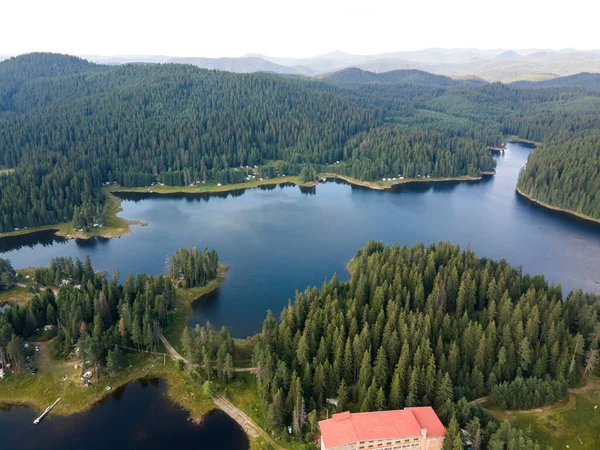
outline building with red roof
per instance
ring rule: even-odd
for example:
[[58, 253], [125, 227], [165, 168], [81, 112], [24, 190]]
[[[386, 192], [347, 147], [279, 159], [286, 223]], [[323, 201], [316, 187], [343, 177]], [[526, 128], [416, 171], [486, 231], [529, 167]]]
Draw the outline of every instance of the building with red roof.
[[394, 450], [407, 449], [430, 450], [442, 450], [444, 438], [446, 430], [434, 410], [430, 407], [416, 407], [400, 410], [360, 413], [343, 412], [338, 414], [334, 414], [331, 419], [320, 421], [319, 425], [321, 433], [320, 444], [321, 450]]

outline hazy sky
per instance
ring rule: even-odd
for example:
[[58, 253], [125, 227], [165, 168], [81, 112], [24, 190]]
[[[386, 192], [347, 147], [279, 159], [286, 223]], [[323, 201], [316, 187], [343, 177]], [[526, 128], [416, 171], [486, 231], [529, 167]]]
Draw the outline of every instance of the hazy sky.
[[167, 1], [141, 0], [4, 0], [0, 5], [0, 54], [13, 54], [34, 51], [48, 51], [75, 54], [113, 55], [118, 54], [143, 54], [181, 56], [238, 56], [248, 53], [260, 53], [275, 56], [307, 57], [335, 50], [364, 54], [403, 50], [415, 50], [429, 47], [526, 48], [567, 48], [591, 49], [600, 48], [600, 35], [597, 24], [600, 8], [599, 0], [504, 0], [500, 1], [480, 0], [213, 0], [171, 0]]

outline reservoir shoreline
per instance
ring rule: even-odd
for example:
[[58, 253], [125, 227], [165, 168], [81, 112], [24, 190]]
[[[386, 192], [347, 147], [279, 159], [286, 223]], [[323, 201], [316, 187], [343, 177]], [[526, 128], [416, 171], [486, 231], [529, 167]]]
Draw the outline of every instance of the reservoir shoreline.
[[[105, 189], [109, 204], [109, 224], [103, 228], [96, 228], [87, 232], [79, 231], [73, 229], [71, 222], [66, 222], [0, 233], [0, 239], [29, 235], [44, 231], [54, 231], [55, 235], [66, 239], [87, 240], [97, 237], [108, 239], [120, 237], [133, 232], [131, 229], [131, 225], [148, 226], [146, 222], [126, 220], [117, 216], [122, 210], [118, 193], [137, 193], [162, 195], [177, 194], [213, 194], [252, 189], [263, 186], [270, 186], [284, 184], [291, 184], [301, 187], [314, 187], [318, 185], [318, 181], [310, 182], [303, 182], [296, 176], [292, 177], [280, 177], [252, 182], [223, 185], [193, 186], [163, 186], [141, 187], [124, 187], [116, 185]], [[481, 176], [471, 176], [467, 175], [455, 177], [425, 178], [413, 178], [391, 181], [361, 181], [351, 177], [335, 173], [318, 173], [318, 179], [337, 179], [342, 180], [354, 186], [383, 191], [392, 190], [395, 186], [423, 183], [472, 182], [480, 181], [485, 177], [495, 176], [496, 172], [481, 172]]]
[[515, 190], [518, 195], [532, 203], [539, 206], [555, 212], [579, 219], [586, 222], [598, 225], [600, 225], [600, 219], [596, 219], [592, 217], [584, 215], [580, 213], [573, 211], [550, 205], [550, 204], [540, 201], [522, 191], [517, 187]]

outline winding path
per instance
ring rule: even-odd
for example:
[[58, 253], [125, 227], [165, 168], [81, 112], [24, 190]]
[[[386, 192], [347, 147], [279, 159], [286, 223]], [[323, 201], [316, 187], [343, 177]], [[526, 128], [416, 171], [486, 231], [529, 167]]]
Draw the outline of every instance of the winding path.
[[[282, 447], [278, 446], [269, 434], [254, 422], [251, 418], [222, 395], [216, 394], [213, 399], [216, 406], [237, 422], [250, 437], [255, 438], [260, 436], [264, 439], [276, 450], [286, 450]], [[180, 360], [187, 364], [197, 365], [193, 364], [177, 352], [175, 348], [171, 346], [167, 339], [161, 333], [160, 339], [173, 360]], [[236, 368], [234, 372], [254, 372], [257, 368], [250, 367], [248, 368]]]
[[176, 349], [170, 345], [170, 344], [161, 332], [160, 337], [160, 339], [163, 344], [173, 360], [180, 360], [187, 364], [191, 364], [191, 362], [186, 359], [176, 351]]
[[[160, 339], [163, 344], [173, 360], [180, 360], [187, 364], [194, 366], [198, 365], [191, 362], [178, 353], [176, 349], [172, 347], [165, 337], [161, 333]], [[234, 368], [234, 372], [240, 373], [241, 372], [248, 372], [252, 373], [256, 372], [256, 367], [244, 367], [242, 368]]]

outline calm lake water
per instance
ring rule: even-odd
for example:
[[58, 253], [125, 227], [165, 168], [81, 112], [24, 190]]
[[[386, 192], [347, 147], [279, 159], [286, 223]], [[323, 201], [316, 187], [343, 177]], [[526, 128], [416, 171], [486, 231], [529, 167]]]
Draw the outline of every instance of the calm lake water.
[[40, 414], [26, 407], [9, 407], [0, 410], [0, 449], [59, 449], [78, 448], [87, 450], [126, 449], [164, 449], [168, 448], [208, 450], [220, 449], [227, 450], [247, 450], [249, 446], [248, 440], [242, 429], [222, 411], [216, 410], [207, 416], [200, 425], [188, 420], [189, 414], [169, 401], [165, 392], [166, 382], [159, 380], [140, 380], [115, 391], [88, 412], [67, 417], [49, 415], [38, 426], [31, 423]]
[[244, 337], [259, 331], [267, 309], [272, 309], [277, 316], [297, 288], [302, 290], [308, 285], [319, 285], [336, 272], [341, 279], [347, 279], [345, 264], [367, 240], [381, 240], [388, 244], [397, 243], [411, 245], [418, 241], [426, 243], [447, 240], [465, 247], [469, 245], [481, 256], [506, 260], [530, 273], [543, 273], [550, 282], [562, 283], [565, 294], [574, 288], [600, 293], [600, 227], [539, 207], [516, 195], [515, 188], [519, 170], [525, 163], [531, 148], [509, 143], [507, 152], [498, 158], [497, 175], [474, 183], [417, 184], [401, 186], [392, 193], [353, 187], [344, 183], [330, 182], [308, 189], [291, 186], [274, 186], [216, 195], [175, 195], [123, 194], [121, 217], [150, 223], [147, 227], [133, 226], [133, 233], [114, 240], [69, 241], [53, 238], [51, 233], [41, 233], [27, 237], [0, 240], [2, 257], [11, 259], [15, 267], [44, 266], [55, 256], [90, 256], [95, 267], [102, 270], [119, 269], [122, 277], [131, 272], [164, 273], [166, 257], [178, 248], [192, 246], [216, 248], [222, 262], [230, 266], [227, 281], [210, 296], [196, 303], [190, 325], [209, 321], [216, 326], [227, 325], [235, 336]]

